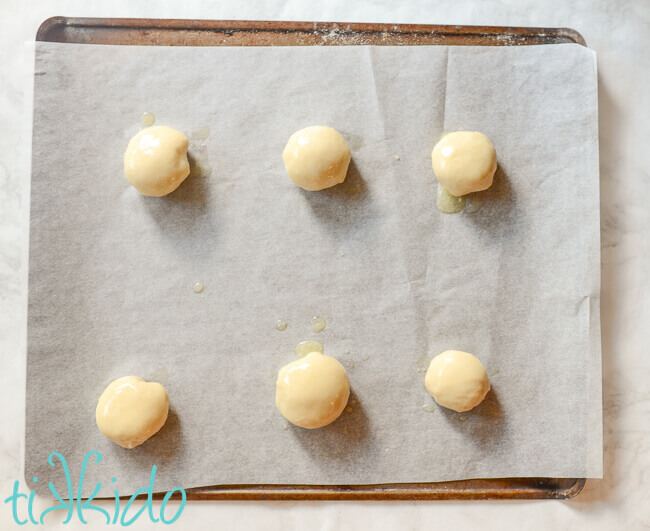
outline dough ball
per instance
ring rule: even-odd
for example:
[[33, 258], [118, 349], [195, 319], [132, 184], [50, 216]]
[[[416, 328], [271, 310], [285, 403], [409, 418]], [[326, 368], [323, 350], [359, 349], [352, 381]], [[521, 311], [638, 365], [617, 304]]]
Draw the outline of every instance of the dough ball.
[[455, 196], [461, 196], [474, 192], [485, 190], [491, 186], [497, 166], [496, 150], [487, 136], [479, 132], [460, 131], [447, 134], [435, 146], [432, 153], [432, 164], [435, 175], [441, 184], [445, 187]]
[[143, 129], [130, 139], [124, 157], [124, 170], [127, 181], [132, 185], [143, 195], [159, 197], [173, 192], [185, 179], [189, 175], [190, 169], [187, 154], [189, 142], [184, 134], [172, 128], [165, 126], [151, 126]]
[[168, 395], [165, 389], [161, 384], [154, 382], [147, 382], [137, 376], [127, 376], [118, 379], [109, 384], [99, 399], [96, 410], [96, 422], [102, 434], [112, 441], [125, 448], [131, 449], [141, 444], [160, 430], [165, 423], [168, 415], [169, 403]]
[[481, 403], [490, 389], [490, 382], [486, 371], [480, 360], [470, 353], [454, 350], [448, 350], [435, 357], [431, 362], [425, 377], [425, 385], [427, 390], [437, 403], [442, 406], [460, 412], [468, 411]]
[[328, 425], [338, 418], [346, 406], [348, 401], [350, 390], [349, 380], [346, 370], [335, 358], [316, 352], [311, 352], [304, 357], [286, 365], [279, 371], [276, 387], [276, 405], [284, 417], [290, 422], [298, 426], [309, 429], [319, 428]]
[[332, 128], [324, 126], [311, 126], [295, 132], [289, 139], [283, 151], [283, 158], [288, 175], [297, 186], [310, 191], [316, 191], [331, 187], [344, 182], [351, 157], [351, 150], [342, 135]]

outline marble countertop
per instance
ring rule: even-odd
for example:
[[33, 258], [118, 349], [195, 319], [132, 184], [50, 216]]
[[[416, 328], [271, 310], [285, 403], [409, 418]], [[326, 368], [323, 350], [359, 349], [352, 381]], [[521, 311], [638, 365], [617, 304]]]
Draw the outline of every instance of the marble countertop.
[[[188, 504], [174, 529], [203, 528], [217, 522], [222, 529], [418, 529], [428, 527], [463, 529], [650, 529], [650, 401], [650, 355], [650, 293], [650, 150], [646, 145], [650, 136], [650, 56], [646, 50], [650, 31], [650, 3], [644, 0], [606, 0], [565, 2], [560, 0], [493, 0], [479, 3], [469, 0], [441, 0], [436, 3], [375, 1], [371, 2], [275, 0], [246, 2], [197, 0], [188, 2], [61, 0], [55, 4], [42, 0], [0, 3], [0, 283], [0, 414], [0, 500], [11, 495], [14, 481], [22, 478], [25, 358], [27, 234], [28, 165], [30, 146], [32, 52], [29, 44], [41, 22], [51, 16], [250, 19], [570, 27], [579, 31], [598, 54], [601, 193], [603, 394], [604, 408], [604, 480], [589, 480], [583, 492], [572, 501], [468, 502], [263, 502], [213, 502]], [[9, 505], [0, 505], [0, 529], [15, 527]], [[161, 527], [139, 518], [136, 529]], [[91, 528], [105, 526], [105, 519], [90, 518]], [[49, 503], [38, 499], [34, 503], [38, 515]], [[74, 519], [66, 528], [87, 528]], [[50, 527], [64, 519], [52, 516]]]

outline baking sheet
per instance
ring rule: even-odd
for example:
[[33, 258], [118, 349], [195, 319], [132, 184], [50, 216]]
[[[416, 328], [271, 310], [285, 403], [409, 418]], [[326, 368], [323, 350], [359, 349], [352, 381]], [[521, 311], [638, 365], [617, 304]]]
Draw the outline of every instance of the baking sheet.
[[[325, 484], [438, 481], [479, 477], [536, 476], [574, 477], [601, 475], [598, 159], [595, 55], [579, 45], [502, 48], [467, 47], [195, 48], [117, 47], [37, 43], [31, 228], [26, 447], [26, 477], [39, 476], [38, 489], [65, 485], [60, 471], [47, 465], [48, 453], [59, 450], [77, 472], [87, 450], [100, 450], [105, 460], [85, 471], [88, 485], [115, 477], [121, 495], [147, 484], [152, 464], [158, 465], [155, 490], [227, 483], [292, 483]], [[348, 367], [355, 400], [351, 411], [326, 429], [308, 431], [286, 425], [274, 406], [274, 373], [292, 359], [295, 344], [316, 338]], [[499, 171], [478, 213], [444, 216], [435, 209], [436, 185], [430, 167], [429, 151], [444, 131], [477, 129], [489, 134], [499, 153]], [[194, 173], [178, 191], [164, 199], [140, 197], [122, 178], [122, 154], [144, 111], [191, 136]], [[107, 383], [127, 373], [158, 380], [169, 390], [172, 411], [165, 429], [144, 445], [130, 452], [105, 440], [93, 423], [96, 400]], [[333, 125], [349, 140], [354, 161], [345, 184], [328, 191], [312, 194], [295, 188], [285, 175], [280, 155], [287, 137], [298, 128], [317, 123]], [[430, 357], [450, 347], [475, 352], [487, 366], [494, 388], [484, 403], [471, 413], [425, 412], [424, 370]], [[329, 325], [320, 335], [310, 331], [311, 316], [324, 315]], [[285, 332], [273, 327], [279, 318], [290, 323]], [[195, 281], [207, 286], [201, 295], [192, 290]]]

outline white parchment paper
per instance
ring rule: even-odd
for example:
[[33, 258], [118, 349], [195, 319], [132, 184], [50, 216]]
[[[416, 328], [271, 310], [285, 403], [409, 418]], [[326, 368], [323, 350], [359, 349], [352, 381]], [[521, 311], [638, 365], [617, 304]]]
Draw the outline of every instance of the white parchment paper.
[[[597, 477], [602, 475], [599, 295], [599, 208], [596, 69], [594, 52], [577, 45], [506, 47], [399, 47], [159, 48], [37, 43], [34, 116], [25, 477], [39, 476], [37, 490], [46, 491], [48, 480], [65, 492], [62, 471], [46, 463], [51, 451], [62, 452], [75, 476], [87, 451], [98, 450], [105, 459], [86, 470], [88, 492], [98, 480], [105, 484], [100, 495], [128, 494], [148, 483], [152, 464], [158, 467], [155, 490], [216, 484], [279, 483], [331, 484], [438, 481], [482, 477], [534, 476]], [[296, 343], [315, 338], [348, 367], [353, 393], [351, 410], [327, 428], [310, 431], [286, 425], [274, 405], [275, 373], [293, 358]], [[436, 182], [430, 166], [430, 150], [445, 131], [478, 129], [493, 139], [500, 166], [480, 212], [444, 215], [436, 210]], [[193, 175], [167, 198], [142, 198], [123, 178], [122, 154], [144, 111], [153, 112], [157, 124], [173, 126], [192, 136]], [[163, 382], [171, 397], [171, 416], [160, 433], [136, 450], [124, 450], [102, 437], [93, 420], [97, 399], [110, 380], [131, 374]], [[347, 138], [354, 156], [345, 184], [317, 193], [298, 190], [285, 175], [280, 153], [291, 132], [314, 123], [334, 126]], [[482, 405], [462, 415], [437, 406], [428, 414], [423, 372], [432, 356], [451, 348], [476, 353], [487, 367], [493, 388]], [[314, 335], [309, 322], [315, 314], [327, 318], [327, 330]], [[278, 318], [289, 322], [286, 331], [275, 330]], [[195, 282], [206, 284], [202, 295], [193, 292]]]

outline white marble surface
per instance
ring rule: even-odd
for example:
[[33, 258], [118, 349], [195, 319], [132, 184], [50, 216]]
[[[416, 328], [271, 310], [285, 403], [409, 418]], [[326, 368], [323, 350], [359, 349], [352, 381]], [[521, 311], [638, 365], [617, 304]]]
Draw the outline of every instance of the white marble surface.
[[[650, 136], [650, 55], [646, 52], [650, 30], [650, 4], [647, 0], [547, 1], [520, 0], [411, 2], [290, 1], [214, 2], [208, 0], [187, 2], [118, 0], [109, 3], [95, 0], [28, 1], [20, 2], [0, 1], [0, 9], [0, 501], [10, 495], [13, 481], [21, 478], [24, 414], [26, 247], [23, 242], [27, 227], [25, 203], [28, 172], [30, 105], [23, 105], [24, 94], [31, 90], [29, 51], [26, 45], [44, 19], [53, 15], [120, 17], [305, 20], [548, 26], [573, 27], [582, 33], [590, 47], [598, 52], [599, 80], [602, 234], [602, 319], [605, 444], [604, 480], [590, 480], [578, 498], [568, 502], [527, 502], [263, 503], [233, 502], [195, 503], [188, 505], [174, 529], [204, 528], [218, 522], [223, 529], [418, 529], [427, 527], [463, 529], [650, 529], [650, 394], [648, 385], [650, 374], [650, 293], [650, 151], [646, 145]], [[0, 504], [0, 529], [13, 528], [9, 507]], [[158, 528], [140, 518], [136, 529]], [[75, 519], [66, 528], [83, 527]], [[106, 526], [100, 519], [90, 519], [98, 526]], [[37, 499], [35, 505], [42, 509], [46, 502]]]

